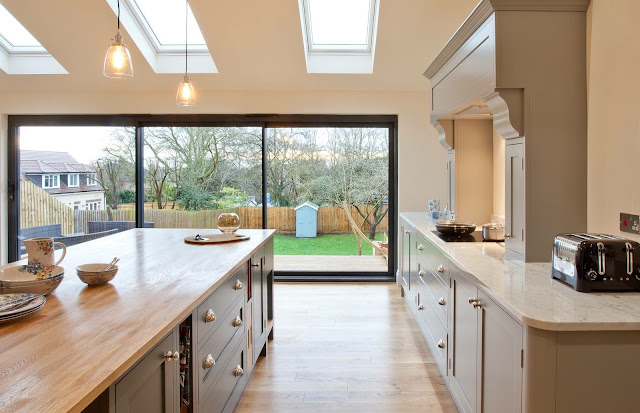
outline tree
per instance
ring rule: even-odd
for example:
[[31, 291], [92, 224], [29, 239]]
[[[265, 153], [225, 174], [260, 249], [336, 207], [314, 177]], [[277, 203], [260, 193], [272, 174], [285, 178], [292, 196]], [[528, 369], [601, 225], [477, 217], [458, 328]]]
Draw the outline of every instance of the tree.
[[371, 239], [375, 238], [376, 229], [388, 212], [388, 207], [386, 203], [388, 199], [388, 141], [386, 137], [386, 130], [371, 128], [341, 128], [331, 130], [328, 141], [330, 170], [333, 193], [332, 197], [335, 204], [340, 204], [344, 199], [349, 204], [354, 206], [359, 214], [369, 226], [369, 235]]
[[104, 190], [106, 201], [110, 208], [117, 209], [120, 201], [119, 196], [120, 191], [124, 189], [124, 182], [123, 175], [126, 170], [126, 160], [115, 158], [101, 158], [96, 161], [95, 165], [97, 173], [97, 180]]

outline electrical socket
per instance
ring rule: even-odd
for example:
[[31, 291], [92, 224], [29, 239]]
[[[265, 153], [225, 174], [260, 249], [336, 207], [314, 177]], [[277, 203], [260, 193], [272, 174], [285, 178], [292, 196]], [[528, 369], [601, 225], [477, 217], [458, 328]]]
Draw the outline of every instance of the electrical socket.
[[620, 231], [630, 233], [636, 234], [640, 234], [640, 216], [633, 214], [624, 213], [620, 213]]

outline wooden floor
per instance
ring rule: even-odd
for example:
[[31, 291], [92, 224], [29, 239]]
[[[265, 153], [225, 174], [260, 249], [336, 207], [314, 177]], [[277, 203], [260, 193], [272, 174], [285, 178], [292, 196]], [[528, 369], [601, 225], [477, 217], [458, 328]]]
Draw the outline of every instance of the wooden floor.
[[326, 272], [346, 272], [355, 271], [378, 272], [384, 272], [388, 271], [387, 261], [382, 255], [374, 256], [323, 256], [301, 255], [297, 256], [291, 255], [276, 255], [274, 258], [274, 266], [276, 271], [303, 271]]
[[269, 345], [267, 358], [260, 359], [235, 412], [303, 412], [370, 413], [457, 412], [428, 348], [402, 298], [396, 285], [385, 283], [296, 284], [290, 283], [275, 283], [275, 339]]

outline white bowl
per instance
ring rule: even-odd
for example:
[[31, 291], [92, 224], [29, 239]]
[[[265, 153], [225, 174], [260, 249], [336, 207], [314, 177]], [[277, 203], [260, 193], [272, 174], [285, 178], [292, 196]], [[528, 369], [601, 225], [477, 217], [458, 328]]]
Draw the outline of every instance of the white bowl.
[[32, 293], [44, 295], [47, 295], [55, 290], [63, 280], [64, 276], [62, 275], [54, 278], [50, 278], [36, 282], [30, 283], [21, 283], [17, 285], [8, 283], [0, 282], [0, 294], [21, 293]]
[[96, 286], [106, 284], [114, 278], [118, 270], [116, 265], [112, 266], [109, 270], [100, 270], [108, 264], [106, 263], [94, 263], [92, 264], [84, 264], [76, 267], [77, 274], [81, 281], [91, 286]]

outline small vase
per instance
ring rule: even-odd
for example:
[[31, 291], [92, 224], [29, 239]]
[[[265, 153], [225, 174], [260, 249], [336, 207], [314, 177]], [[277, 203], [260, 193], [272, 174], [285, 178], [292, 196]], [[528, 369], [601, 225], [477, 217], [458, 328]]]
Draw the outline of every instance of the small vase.
[[221, 213], [217, 220], [217, 224], [218, 228], [222, 233], [229, 234], [235, 233], [239, 229], [240, 225], [240, 221], [239, 216], [235, 213]]

